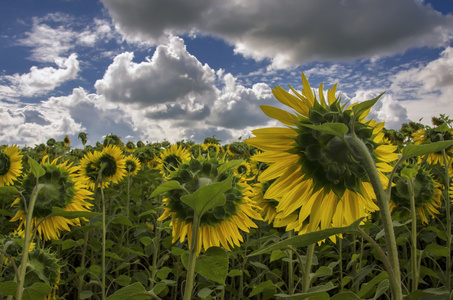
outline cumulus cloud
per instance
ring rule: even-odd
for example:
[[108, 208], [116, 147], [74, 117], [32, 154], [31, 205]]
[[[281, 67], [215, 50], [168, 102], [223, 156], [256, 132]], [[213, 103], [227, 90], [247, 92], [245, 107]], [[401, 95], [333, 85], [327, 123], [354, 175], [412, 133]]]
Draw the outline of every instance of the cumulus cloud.
[[407, 109], [409, 118], [414, 121], [418, 121], [423, 118], [423, 123], [430, 125], [431, 117], [438, 116], [442, 114], [450, 115], [453, 110], [453, 104], [451, 96], [453, 93], [453, 47], [447, 47], [441, 54], [439, 58], [421, 66], [412, 68], [398, 73], [391, 78], [392, 82], [390, 89], [396, 99]]
[[67, 59], [59, 58], [54, 61], [58, 68], [50, 67], [39, 68], [35, 66], [31, 67], [29, 73], [0, 76], [0, 97], [8, 98], [27, 97], [37, 96], [45, 94], [49, 91], [54, 89], [59, 86], [64, 82], [76, 78], [79, 71], [79, 62], [76, 54], [71, 54]]
[[215, 72], [207, 65], [203, 65], [193, 56], [187, 52], [184, 42], [181, 38], [173, 37], [168, 44], [158, 46], [152, 57], [143, 62], [137, 63], [133, 62], [134, 53], [126, 52], [117, 56], [107, 70], [103, 78], [94, 84], [98, 94], [105, 96], [109, 101], [120, 103], [138, 104], [144, 107], [151, 105], [180, 101], [185, 102], [196, 99], [196, 102], [206, 102], [215, 95], [214, 83], [215, 79]]
[[145, 40], [156, 44], [170, 34], [197, 34], [218, 36], [234, 46], [236, 52], [256, 60], [271, 59], [274, 68], [285, 68], [302, 64], [309, 61], [322, 60], [338, 61], [361, 58], [375, 58], [400, 53], [414, 47], [435, 47], [445, 45], [451, 40], [453, 29], [453, 16], [441, 14], [421, 1], [407, 0], [396, 1], [390, 0], [352, 0], [346, 1], [312, 0], [303, 2], [291, 0], [276, 1], [270, 0], [253, 0], [245, 2], [233, 0], [200, 0], [194, 1], [174, 0], [170, 6], [159, 1], [138, 0], [125, 2], [121, 0], [102, 0], [120, 31], [130, 40]]

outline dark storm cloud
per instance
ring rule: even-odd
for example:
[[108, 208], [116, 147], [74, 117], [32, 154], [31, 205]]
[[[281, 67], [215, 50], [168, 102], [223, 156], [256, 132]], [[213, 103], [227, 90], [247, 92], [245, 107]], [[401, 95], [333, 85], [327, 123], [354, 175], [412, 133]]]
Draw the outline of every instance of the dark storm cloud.
[[257, 59], [271, 58], [274, 66], [282, 68], [315, 60], [343, 60], [392, 55], [403, 52], [413, 47], [440, 46], [451, 40], [453, 28], [453, 15], [441, 15], [430, 6], [414, 0], [310, 0], [306, 1], [290, 0], [261, 0], [239, 1], [232, 0], [216, 1], [196, 0], [192, 1], [174, 0], [165, 2], [144, 0], [123, 1], [119, 0], [102, 0], [114, 20], [126, 38], [145, 40], [155, 43], [169, 33], [180, 34], [197, 32], [220, 37], [235, 46], [235, 51], [249, 57]]

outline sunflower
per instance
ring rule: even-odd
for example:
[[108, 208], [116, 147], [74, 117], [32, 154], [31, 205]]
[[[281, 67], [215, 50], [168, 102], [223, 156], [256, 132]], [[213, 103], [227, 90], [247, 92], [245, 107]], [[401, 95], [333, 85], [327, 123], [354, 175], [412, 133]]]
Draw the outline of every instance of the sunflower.
[[257, 167], [255, 163], [251, 161], [250, 162], [244, 161], [234, 169], [234, 174], [241, 178], [241, 181], [248, 181], [253, 180], [256, 175], [257, 175], [258, 171]]
[[[348, 107], [340, 104], [341, 99], [335, 96], [336, 85], [328, 91], [326, 100], [321, 85], [319, 89], [319, 101], [315, 96], [304, 74], [302, 74], [303, 89], [301, 94], [290, 87], [296, 96], [279, 87], [274, 88], [273, 93], [277, 100], [291, 108], [294, 112], [288, 112], [278, 108], [262, 105], [262, 109], [265, 114], [282, 122], [286, 127], [276, 127], [253, 130], [254, 136], [245, 142], [264, 151], [254, 156], [256, 160], [268, 163], [269, 167], [258, 178], [263, 182], [275, 179], [264, 195], [268, 199], [279, 199], [277, 210], [283, 218], [299, 210], [298, 227], [300, 231], [308, 221], [308, 231], [348, 225], [378, 208], [374, 202], [375, 194], [366, 172], [344, 141], [353, 134], [364, 143], [374, 158], [385, 189], [388, 180], [384, 173], [393, 170], [388, 163], [397, 159], [396, 146], [384, 144], [383, 123], [377, 124], [373, 120], [365, 121], [366, 111], [357, 119], [353, 114], [352, 106]], [[321, 131], [316, 127], [327, 123], [343, 123], [348, 127], [344, 140], [327, 131]]]
[[[46, 173], [39, 178], [39, 184], [43, 186], [39, 191], [33, 212], [33, 216], [31, 224], [32, 231], [35, 227], [40, 237], [47, 240], [60, 238], [60, 231], [70, 231], [70, 226], [80, 226], [82, 218], [67, 219], [60, 216], [51, 216], [53, 207], [59, 207], [66, 211], [88, 211], [92, 204], [87, 201], [91, 200], [92, 192], [88, 190], [86, 184], [80, 177], [76, 176], [77, 168], [67, 161], [60, 163], [56, 159], [51, 163], [43, 161], [42, 166]], [[11, 204], [17, 207], [17, 212], [10, 222], [20, 221], [18, 228], [20, 230], [24, 229], [27, 215], [24, 206], [24, 202], [18, 198]], [[22, 195], [27, 202], [30, 199], [36, 184], [36, 178], [31, 172], [23, 179], [23, 190]]]
[[0, 187], [3, 186], [13, 185], [13, 181], [17, 179], [21, 175], [22, 171], [22, 158], [23, 156], [17, 145], [11, 146], [6, 145], [4, 149], [0, 150]]
[[128, 175], [132, 176], [136, 175], [141, 168], [141, 164], [138, 158], [130, 156], [125, 158], [125, 168], [127, 172]]
[[232, 143], [227, 145], [226, 148], [226, 152], [229, 156], [230, 158], [235, 159], [239, 158], [243, 158], [249, 155], [248, 148], [247, 144], [246, 144], [242, 142], [234, 142]]
[[191, 159], [191, 155], [190, 151], [186, 150], [184, 147], [173, 144], [168, 148], [164, 149], [156, 160], [156, 169], [159, 169], [162, 174], [168, 176], [169, 172], [173, 171], [177, 169], [179, 165], [187, 162]]
[[[240, 231], [249, 232], [250, 228], [256, 228], [257, 226], [251, 219], [262, 219], [259, 213], [255, 210], [256, 206], [248, 195], [252, 193], [250, 186], [244, 183], [239, 182], [239, 178], [234, 177], [232, 188], [225, 192], [226, 201], [224, 205], [216, 207], [206, 213], [202, 216], [199, 229], [199, 238], [197, 255], [203, 247], [206, 251], [209, 247], [216, 246], [221, 246], [228, 250], [236, 246], [240, 246], [243, 241]], [[171, 179], [179, 182], [185, 189], [178, 189], [172, 190], [166, 193], [166, 197], [163, 201], [165, 208], [163, 213], [158, 220], [164, 220], [171, 216], [170, 226], [173, 227], [172, 234], [172, 242], [180, 241], [182, 243], [187, 236], [190, 249], [192, 247], [191, 242], [193, 218], [194, 212], [192, 208], [180, 200], [182, 196], [193, 193], [202, 185], [216, 182], [220, 182], [232, 176], [233, 171], [231, 169], [225, 172], [219, 173], [218, 168], [226, 162], [218, 157], [210, 158], [206, 158], [201, 156], [197, 159], [193, 159], [189, 162], [179, 166], [178, 170], [171, 172]]]
[[121, 148], [115, 145], [109, 145], [103, 149], [99, 156], [97, 163], [99, 169], [103, 168], [102, 171], [102, 179], [109, 182], [116, 183], [120, 182], [127, 174], [126, 167], [126, 161], [121, 149]]
[[132, 153], [136, 150], [136, 146], [135, 145], [132, 141], [128, 141], [125, 146], [125, 148], [126, 152], [131, 153]]
[[[442, 194], [442, 185], [435, 181], [432, 174], [419, 165], [411, 165], [405, 164], [398, 169], [409, 168], [415, 170], [416, 174], [414, 177], [414, 194], [415, 206], [418, 215], [424, 224], [428, 224], [427, 213], [433, 217], [435, 214], [439, 214], [438, 210], [442, 204], [441, 200]], [[402, 218], [409, 218], [410, 211], [411, 207], [409, 190], [410, 186], [408, 179], [397, 173], [394, 177], [394, 181], [395, 185], [392, 189], [392, 195], [390, 201], [390, 209]]]
[[67, 136], [69, 135], [65, 135], [64, 140], [63, 139], [64, 146], [69, 147], [71, 142], [70, 141], [69, 137]]
[[[440, 141], [449, 140], [453, 140], [452, 129], [444, 132], [439, 132], [434, 128], [428, 126], [423, 129], [418, 130], [412, 134], [413, 138], [414, 144], [418, 145], [423, 144], [432, 143]], [[445, 165], [443, 157], [443, 151], [438, 151], [440, 152], [435, 152], [427, 154], [424, 157], [429, 164], [433, 165], [438, 163], [442, 165]], [[445, 151], [448, 156], [452, 156], [453, 152], [453, 147], [448, 147]]]
[[[99, 168], [98, 163], [101, 152], [99, 151], [95, 151], [93, 152], [88, 152], [80, 161], [79, 169], [79, 173], [78, 173], [81, 178], [92, 191], [94, 191], [96, 183], [98, 176]], [[98, 187], [102, 186], [102, 188], [106, 188], [110, 183], [106, 181], [101, 181], [98, 185]]]
[[[14, 232], [10, 233], [6, 236], [0, 240], [0, 247], [7, 255], [13, 259], [20, 259], [22, 252], [24, 241], [24, 230], [15, 230]], [[3, 263], [6, 264], [10, 261], [6, 255], [0, 254], [0, 256], [3, 256]], [[37, 243], [31, 242], [29, 248], [29, 252], [35, 248], [36, 244]]]
[[220, 154], [221, 152], [221, 148], [218, 144], [210, 143], [206, 143], [201, 145], [203, 150], [211, 155], [216, 154]]

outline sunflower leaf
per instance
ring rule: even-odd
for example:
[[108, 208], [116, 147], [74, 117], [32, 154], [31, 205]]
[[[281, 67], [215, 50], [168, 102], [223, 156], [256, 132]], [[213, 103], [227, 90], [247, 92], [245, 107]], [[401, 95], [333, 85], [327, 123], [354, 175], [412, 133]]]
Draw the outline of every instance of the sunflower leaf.
[[217, 168], [218, 173], [217, 177], [218, 176], [226, 171], [230, 169], [236, 168], [238, 166], [245, 161], [243, 160], [239, 160], [240, 159], [236, 160], [232, 160], [228, 162], [221, 165]]
[[67, 211], [59, 207], [52, 207], [52, 213], [48, 216], [52, 217], [57, 216], [63, 217], [67, 219], [84, 218], [86, 218], [98, 216], [103, 215], [100, 213], [88, 211]]
[[47, 295], [51, 293], [52, 289], [49, 285], [41, 282], [35, 282], [30, 286], [24, 289], [22, 299], [27, 300], [40, 300], [44, 298]]
[[380, 95], [373, 99], [362, 102], [356, 105], [352, 106], [352, 110], [356, 119], [361, 117], [361, 115], [373, 106], [375, 106], [374, 105], [384, 93], [380, 94]]
[[200, 188], [190, 195], [186, 195], [181, 197], [181, 201], [185, 203], [191, 207], [200, 218], [201, 218], [204, 213], [211, 209], [225, 204], [226, 200], [224, 193], [232, 188], [233, 175], [222, 181], [206, 185]]
[[431, 153], [438, 152], [451, 146], [453, 146], [453, 140], [448, 140], [450, 141], [441, 141], [429, 144], [415, 145], [409, 145], [404, 148], [402, 152], [402, 158], [404, 159], [408, 159], [414, 157], [420, 156]]
[[223, 284], [228, 273], [228, 265], [229, 261], [228, 256], [223, 248], [217, 247], [210, 247], [204, 254], [198, 257], [196, 262], [195, 271], [203, 276], [220, 284]]
[[176, 189], [183, 189], [183, 188], [178, 181], [174, 180], [170, 180], [172, 181], [168, 181], [162, 184], [155, 189], [151, 195], [151, 197], [154, 197], [168, 191]]
[[262, 248], [251, 253], [247, 256], [254, 256], [274, 251], [280, 249], [285, 249], [289, 246], [295, 247], [295, 248], [307, 246], [323, 240], [337, 234], [350, 233], [357, 232], [360, 224], [364, 218], [360, 218], [350, 225], [343, 227], [336, 227], [308, 233], [301, 235], [296, 236], [280, 242], [271, 245], [265, 248]]
[[305, 127], [306, 127], [329, 134], [340, 137], [342, 139], [349, 129], [348, 129], [347, 125], [346, 125], [342, 123], [324, 123], [321, 125], [299, 124], [301, 125]]
[[28, 157], [28, 162], [30, 166], [30, 169], [35, 178], [38, 178], [44, 175], [46, 172], [45, 170], [40, 164], [30, 157]]

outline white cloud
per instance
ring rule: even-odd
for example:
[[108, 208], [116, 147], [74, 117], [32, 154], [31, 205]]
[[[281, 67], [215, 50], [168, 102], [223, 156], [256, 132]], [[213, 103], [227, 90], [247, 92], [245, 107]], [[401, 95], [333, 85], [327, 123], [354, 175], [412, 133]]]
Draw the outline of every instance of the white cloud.
[[270, 0], [252, 0], [248, 1], [226, 0], [198, 0], [193, 1], [175, 0], [170, 5], [157, 1], [137, 0], [133, 2], [118, 0], [102, 0], [118, 28], [127, 39], [147, 41], [156, 44], [170, 34], [197, 34], [218, 36], [235, 46], [235, 52], [258, 60], [269, 58], [275, 68], [285, 68], [316, 60], [331, 60], [340, 61], [361, 58], [375, 58], [400, 53], [414, 47], [435, 47], [445, 45], [451, 40], [453, 29], [453, 16], [440, 14], [431, 7], [419, 1], [409, 0], [355, 0], [345, 1], [311, 0], [302, 2], [289, 0], [276, 1]]
[[453, 47], [447, 47], [438, 59], [421, 66], [397, 73], [392, 79], [392, 83], [390, 90], [399, 103], [407, 109], [408, 117], [415, 122], [422, 118], [424, 123], [431, 126], [431, 117], [439, 116], [439, 114], [445, 114], [452, 117], [453, 109], [453, 103], [452, 99], [453, 91]]
[[137, 63], [133, 62], [133, 53], [126, 52], [117, 56], [107, 70], [102, 79], [97, 81], [95, 85], [98, 94], [103, 95], [109, 101], [119, 103], [138, 104], [143, 107], [151, 105], [173, 103], [191, 104], [192, 108], [196, 104], [209, 102], [215, 95], [215, 72], [207, 65], [203, 65], [193, 56], [187, 52], [184, 42], [181, 38], [174, 37], [165, 45], [159, 45], [152, 57], [143, 62]]
[[0, 76], [0, 83], [5, 83], [0, 85], [0, 97], [8, 98], [27, 97], [42, 95], [54, 89], [66, 81], [71, 80], [76, 78], [79, 71], [79, 62], [76, 54], [72, 54], [67, 58], [58, 58], [54, 61], [58, 68], [50, 67], [39, 68], [35, 66], [31, 67], [29, 73]]

